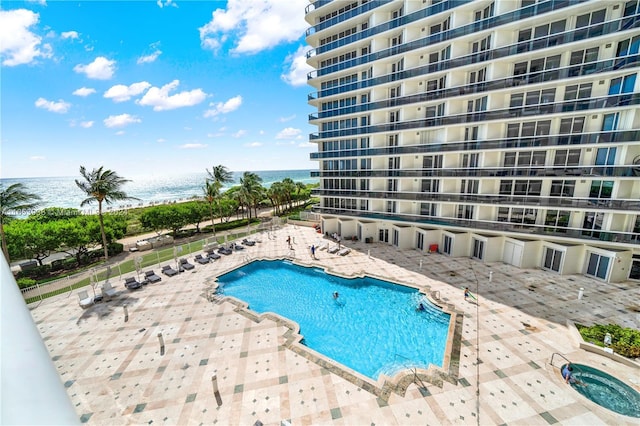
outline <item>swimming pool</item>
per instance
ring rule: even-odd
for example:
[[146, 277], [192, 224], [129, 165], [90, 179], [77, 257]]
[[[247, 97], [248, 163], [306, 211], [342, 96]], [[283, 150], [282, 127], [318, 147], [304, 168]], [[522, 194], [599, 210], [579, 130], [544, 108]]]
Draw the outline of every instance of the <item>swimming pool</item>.
[[[427, 368], [431, 363], [442, 368], [451, 316], [427, 302], [425, 311], [416, 311], [419, 301], [424, 301], [423, 297], [416, 289], [369, 277], [348, 279], [328, 274], [321, 269], [298, 266], [286, 261], [256, 261], [219, 277], [217, 281], [225, 296], [232, 296], [247, 303], [249, 308], [257, 313], [274, 312], [299, 324], [304, 345], [374, 380], [382, 373], [390, 376], [408, 367]], [[340, 297], [333, 299], [333, 293], [337, 291]]]
[[640, 394], [632, 388], [614, 377], [597, 369], [585, 365], [572, 363], [573, 368], [573, 377], [577, 379], [587, 386], [576, 383], [570, 385], [581, 394], [595, 403], [615, 412], [623, 415], [640, 418]]

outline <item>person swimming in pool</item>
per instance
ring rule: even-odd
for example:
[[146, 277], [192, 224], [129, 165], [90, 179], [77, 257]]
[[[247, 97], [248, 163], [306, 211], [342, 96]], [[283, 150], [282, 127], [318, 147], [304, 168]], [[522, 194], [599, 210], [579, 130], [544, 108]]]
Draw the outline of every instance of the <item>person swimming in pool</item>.
[[573, 372], [573, 368], [571, 364], [572, 363], [567, 363], [562, 369], [561, 373], [563, 378], [565, 379], [565, 383], [570, 384], [576, 384], [581, 386], [585, 386], [587, 385], [583, 382], [574, 377]]
[[424, 311], [425, 309], [424, 305], [421, 303], [419, 303], [418, 307], [415, 309], [418, 311]]
[[333, 294], [333, 299], [338, 299], [339, 295], [339, 294], [336, 290]]

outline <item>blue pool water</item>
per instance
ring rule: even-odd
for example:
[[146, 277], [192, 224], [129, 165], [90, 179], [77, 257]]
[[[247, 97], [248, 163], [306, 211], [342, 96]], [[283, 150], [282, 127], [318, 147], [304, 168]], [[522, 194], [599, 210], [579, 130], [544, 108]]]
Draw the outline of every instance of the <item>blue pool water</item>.
[[[431, 364], [442, 367], [450, 319], [450, 315], [427, 302], [425, 311], [416, 311], [417, 304], [424, 298], [415, 289], [368, 277], [364, 278], [346, 279], [325, 273], [322, 269], [301, 267], [285, 261], [255, 261], [247, 265], [219, 277], [218, 281], [225, 296], [232, 296], [247, 303], [250, 309], [258, 313], [273, 312], [298, 323], [306, 346], [366, 376], [376, 380], [381, 372], [391, 376], [401, 369], [410, 367], [427, 368]], [[335, 301], [332, 295], [336, 290], [340, 295]]]
[[632, 388], [619, 380], [608, 374], [601, 371], [585, 365], [572, 363], [574, 377], [584, 384], [577, 383], [570, 385], [578, 392], [595, 403], [615, 412], [623, 415], [640, 418], [640, 394]]

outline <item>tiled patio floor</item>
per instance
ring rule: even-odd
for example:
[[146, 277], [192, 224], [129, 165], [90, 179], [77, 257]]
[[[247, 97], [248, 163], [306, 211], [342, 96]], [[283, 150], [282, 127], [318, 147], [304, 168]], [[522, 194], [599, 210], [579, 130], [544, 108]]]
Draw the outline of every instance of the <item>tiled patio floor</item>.
[[[619, 416], [586, 400], [562, 381], [557, 368], [548, 364], [555, 351], [576, 362], [592, 365], [619, 378], [640, 391], [640, 371], [578, 348], [578, 339], [566, 321], [612, 323], [640, 329], [640, 315], [636, 310], [640, 301], [639, 283], [606, 284], [581, 276], [559, 276], [540, 270], [521, 270], [501, 263], [485, 264], [466, 258], [451, 258], [438, 254], [426, 255], [381, 244], [347, 243], [353, 252], [344, 257], [317, 250], [318, 260], [311, 260], [308, 248], [322, 237], [310, 228], [289, 226], [264, 237], [260, 244], [196, 269], [131, 292], [122, 287], [123, 280], [113, 280], [121, 296], [82, 311], [74, 294], [58, 296], [32, 308], [32, 315], [81, 421], [91, 424], [252, 425], [259, 421], [266, 425], [278, 425], [285, 421], [293, 425], [324, 424], [367, 425], [460, 424], [640, 424], [640, 419]], [[426, 384], [426, 389], [411, 383], [404, 394], [392, 393], [383, 398], [344, 378], [342, 369], [329, 363], [317, 364], [287, 345], [291, 331], [281, 322], [266, 317], [256, 322], [250, 314], [237, 312], [237, 305], [224, 300], [207, 301], [207, 292], [216, 276], [250, 259], [292, 256], [299, 263], [324, 266], [346, 275], [367, 273], [429, 288], [463, 315], [457, 383]], [[464, 300], [461, 287], [467, 285], [479, 296], [479, 304]], [[211, 376], [216, 375], [221, 405], [216, 402]], [[289, 252], [286, 236], [293, 236], [295, 252]], [[166, 352], [161, 356], [158, 332], [162, 334]], [[578, 287], [585, 288], [583, 300], [577, 300]], [[128, 322], [124, 322], [124, 304], [129, 312]]]

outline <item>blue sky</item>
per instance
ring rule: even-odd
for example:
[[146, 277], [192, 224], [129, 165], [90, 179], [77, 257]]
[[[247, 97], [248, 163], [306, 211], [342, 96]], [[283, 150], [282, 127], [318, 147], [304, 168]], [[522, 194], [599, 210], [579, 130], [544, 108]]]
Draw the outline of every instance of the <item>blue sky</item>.
[[306, 50], [304, 11], [308, 0], [149, 1], [3, 1], [0, 5], [0, 139], [0, 177], [77, 176], [80, 165], [90, 168], [104, 166], [126, 177], [200, 172], [220, 163], [235, 171], [253, 170], [316, 169], [318, 164], [309, 160], [309, 154], [316, 149], [308, 140], [308, 134], [316, 129], [307, 123], [307, 115], [314, 110], [307, 104], [307, 95], [313, 90], [306, 83], [307, 66], [303, 58]]

